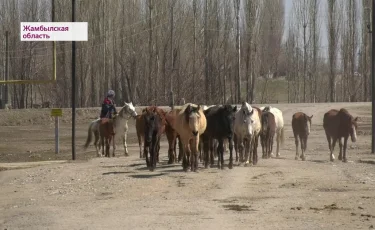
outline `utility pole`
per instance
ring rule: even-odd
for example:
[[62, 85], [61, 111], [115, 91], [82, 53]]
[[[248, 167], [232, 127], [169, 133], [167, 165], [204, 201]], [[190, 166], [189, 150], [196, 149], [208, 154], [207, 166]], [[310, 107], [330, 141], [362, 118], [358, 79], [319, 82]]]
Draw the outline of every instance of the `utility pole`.
[[171, 38], [170, 43], [170, 62], [171, 60], [170, 67], [170, 93], [169, 91], [170, 97], [170, 105], [171, 109], [174, 109], [174, 97], [172, 87], [174, 67], [173, 48], [173, 25], [174, 17], [173, 19], [174, 13], [173, 15], [174, 2], [171, 2], [170, 11], [170, 24], [171, 22], [170, 28], [171, 26], [170, 33]]
[[[8, 40], [9, 35], [9, 31], [6, 31], [6, 35], [5, 33], [6, 38], [5, 42], [6, 46], [6, 51], [5, 68], [5, 79], [6, 81], [9, 80], [9, 38]], [[5, 84], [4, 96], [4, 100], [3, 104], [4, 106], [8, 104], [9, 104], [9, 94], [8, 89], [9, 91], [8, 84]]]
[[237, 36], [236, 41], [237, 55], [237, 103], [241, 103], [241, 86], [240, 67], [240, 29], [239, 25], [240, 9], [240, 0], [236, 0], [237, 4], [236, 9], [237, 7], [237, 13], [236, 17], [237, 25]]
[[105, 18], [105, 7], [104, 0], [102, 0], [102, 6], [103, 12], [102, 10], [103, 24], [103, 38], [104, 44], [103, 61], [103, 75], [105, 80], [105, 84], [104, 84], [106, 88], [104, 90], [105, 93], [109, 88], [109, 82], [108, 77], [106, 73], [106, 37]]
[[304, 47], [304, 74], [303, 85], [303, 89], [304, 93], [303, 102], [306, 103], [306, 67], [307, 63], [306, 56], [306, 31], [307, 23], [304, 23], [303, 27], [303, 31]]
[[[76, 89], [75, 70], [75, 61], [76, 57], [75, 52], [75, 41], [72, 41], [72, 64], [71, 68], [72, 74], [71, 79], [72, 87], [71, 91], [72, 95], [71, 101], [72, 105], [72, 160], [74, 160], [76, 159], [75, 144], [75, 132], [76, 104]], [[72, 22], [75, 22], [75, 0], [72, 0]]]
[[375, 134], [374, 136], [375, 130], [375, 67], [374, 63], [375, 59], [375, 31], [374, 33], [375, 25], [375, 11], [374, 13], [375, 7], [375, 0], [372, 0], [372, 20], [371, 25], [372, 23], [372, 28], [371, 35], [372, 39], [371, 54], [372, 52], [371, 59], [372, 59], [371, 64], [371, 69], [372, 85], [371, 83], [372, 89], [371, 93], [372, 97], [372, 153], [375, 154]]
[[194, 42], [193, 59], [193, 80], [192, 99], [193, 103], [197, 103], [195, 101], [195, 84], [196, 66], [196, 47], [197, 43], [196, 34], [197, 18], [196, 19], [197, 15], [196, 0], [193, 0], [193, 4], [194, 20]]

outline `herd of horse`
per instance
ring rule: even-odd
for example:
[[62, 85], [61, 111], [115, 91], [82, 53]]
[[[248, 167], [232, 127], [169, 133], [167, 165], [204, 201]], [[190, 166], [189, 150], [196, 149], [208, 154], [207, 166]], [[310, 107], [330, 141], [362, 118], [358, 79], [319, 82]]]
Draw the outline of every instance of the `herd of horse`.
[[[145, 158], [147, 167], [153, 172], [159, 159], [159, 153], [161, 136], [165, 134], [169, 143], [168, 154], [168, 163], [171, 164], [182, 161], [183, 171], [197, 171], [199, 161], [203, 163], [205, 168], [214, 167], [214, 159], [217, 155], [217, 168], [224, 169], [224, 155], [225, 145], [229, 145], [229, 169], [233, 169], [233, 148], [236, 154], [235, 161], [245, 165], [256, 165], [258, 161], [257, 147], [260, 139], [262, 150], [262, 158], [280, 157], [280, 146], [285, 142], [284, 129], [284, 120], [282, 111], [273, 106], [255, 107], [244, 101], [240, 106], [227, 104], [207, 106], [188, 103], [174, 108], [168, 112], [157, 106], [150, 106], [143, 109], [141, 114], [137, 114], [132, 103], [125, 103], [117, 115], [110, 119], [96, 119], [89, 124], [88, 137], [84, 147], [87, 148], [91, 142], [93, 133], [95, 137], [94, 143], [98, 157], [103, 156], [110, 157], [110, 143], [113, 142], [113, 149], [112, 156], [115, 156], [116, 145], [114, 140], [116, 135], [121, 134], [124, 147], [124, 155], [129, 156], [126, 142], [128, 129], [128, 120], [134, 117], [139, 146], [140, 158]], [[340, 149], [338, 159], [347, 162], [346, 150], [349, 136], [354, 143], [357, 138], [356, 130], [358, 117], [354, 118], [345, 108], [338, 110], [332, 109], [324, 114], [323, 123], [330, 151], [330, 161], [335, 159], [333, 152], [338, 139]], [[309, 116], [302, 112], [296, 112], [292, 118], [292, 128], [294, 136], [296, 149], [296, 161], [300, 158], [304, 161], [308, 137], [310, 133], [313, 115]], [[273, 144], [276, 136], [276, 156], [273, 153]], [[178, 157], [176, 149], [177, 140], [179, 144], [179, 152]], [[120, 128], [124, 128], [124, 132], [115, 132]], [[299, 152], [299, 141], [301, 150], [301, 156]]]

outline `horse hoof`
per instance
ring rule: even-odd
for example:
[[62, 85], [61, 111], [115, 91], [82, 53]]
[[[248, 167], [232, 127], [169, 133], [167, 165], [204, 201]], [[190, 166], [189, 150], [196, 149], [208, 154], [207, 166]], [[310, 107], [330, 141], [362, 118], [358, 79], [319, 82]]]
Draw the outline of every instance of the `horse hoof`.
[[297, 156], [295, 156], [295, 160], [298, 160], [300, 158]]
[[345, 157], [342, 161], [345, 163], [349, 162], [348, 161]]
[[341, 160], [339, 161], [343, 160], [341, 155], [339, 155], [338, 158], [338, 160]]
[[233, 169], [233, 164], [229, 164], [228, 167], [229, 169]]

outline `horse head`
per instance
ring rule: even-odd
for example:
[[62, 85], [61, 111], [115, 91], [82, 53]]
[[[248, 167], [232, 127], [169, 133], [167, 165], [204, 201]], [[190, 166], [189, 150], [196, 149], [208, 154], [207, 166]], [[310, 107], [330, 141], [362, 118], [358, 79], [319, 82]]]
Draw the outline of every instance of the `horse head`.
[[235, 115], [237, 111], [237, 106], [232, 107], [234, 106], [227, 104], [229, 105], [223, 105], [222, 107], [222, 111], [223, 125], [228, 128], [231, 132], [233, 132], [233, 128], [235, 117]]
[[196, 107], [190, 105], [192, 104], [189, 104], [186, 108], [184, 112], [186, 122], [187, 122], [194, 136], [196, 136], [198, 135], [199, 123], [200, 122], [199, 120], [201, 116], [200, 111], [201, 110], [201, 106], [199, 105]]
[[236, 112], [235, 117], [234, 125], [237, 127], [241, 127], [240, 129], [242, 133], [242, 135], [244, 135], [248, 136], [253, 134], [253, 127], [252, 125], [254, 121], [252, 118], [253, 113], [254, 115], [254, 110], [251, 105], [246, 102], [243, 102], [241, 108]]
[[122, 116], [120, 117], [125, 117], [125, 114], [130, 116], [134, 118], [134, 120], [137, 116], [137, 111], [136, 113], [135, 108], [133, 104], [131, 103], [133, 102], [128, 103], [124, 102], [124, 105], [121, 110], [119, 114]]
[[353, 118], [352, 116], [351, 119], [351, 125], [350, 134], [352, 142], [356, 142], [357, 138], [357, 131], [358, 127], [357, 120], [358, 122], [358, 117]]
[[310, 134], [312, 119], [313, 115], [309, 116], [305, 115], [306, 123], [307, 128], [306, 126], [307, 134], [308, 135]]

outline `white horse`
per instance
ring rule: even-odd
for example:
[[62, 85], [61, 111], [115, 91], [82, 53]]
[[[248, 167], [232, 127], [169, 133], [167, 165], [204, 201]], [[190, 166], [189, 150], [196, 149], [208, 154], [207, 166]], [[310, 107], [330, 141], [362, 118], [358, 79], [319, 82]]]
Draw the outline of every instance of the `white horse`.
[[[235, 117], [234, 125], [233, 130], [234, 128], [234, 134], [236, 157], [236, 161], [238, 161], [238, 151], [239, 153], [239, 161], [242, 162], [244, 161], [244, 153], [243, 155], [244, 148], [245, 150], [245, 155], [247, 155], [249, 151], [249, 146], [251, 139], [253, 135], [253, 125], [252, 125], [254, 121], [252, 118], [253, 112], [254, 114], [254, 109], [248, 103], [244, 102], [243, 101], [241, 108], [236, 112]], [[246, 141], [246, 150], [245, 148], [244, 141]]]
[[[132, 103], [133, 102], [128, 103], [124, 102], [125, 104], [118, 113], [118, 117], [115, 121], [114, 126], [115, 130], [119, 130], [120, 128], [124, 128], [124, 133], [123, 131], [122, 137], [124, 149], [124, 154], [125, 156], [129, 156], [127, 146], [126, 140], [127, 140], [128, 125], [128, 121], [131, 117], [135, 118], [137, 115], [135, 108]], [[102, 147], [99, 142], [98, 144], [99, 138], [99, 130], [100, 118], [98, 118], [90, 123], [88, 131], [88, 135], [86, 143], [84, 147], [86, 149], [90, 143], [92, 139], [92, 135], [94, 132], [95, 139], [94, 144], [96, 148], [98, 158], [99, 157], [101, 156], [100, 151], [101, 147]], [[116, 146], [114, 141], [113, 142], [113, 155], [115, 155]], [[115, 140], [115, 139], [119, 132], [115, 132], [114, 140]]]
[[[267, 111], [271, 112], [274, 116], [275, 117], [276, 129], [276, 136], [277, 148], [276, 157], [279, 157], [280, 155], [280, 144], [283, 145], [285, 140], [284, 133], [284, 121], [282, 112], [278, 109], [274, 107], [268, 106], [267, 106], [259, 108], [263, 111]], [[272, 152], [270, 156], [274, 156]]]

